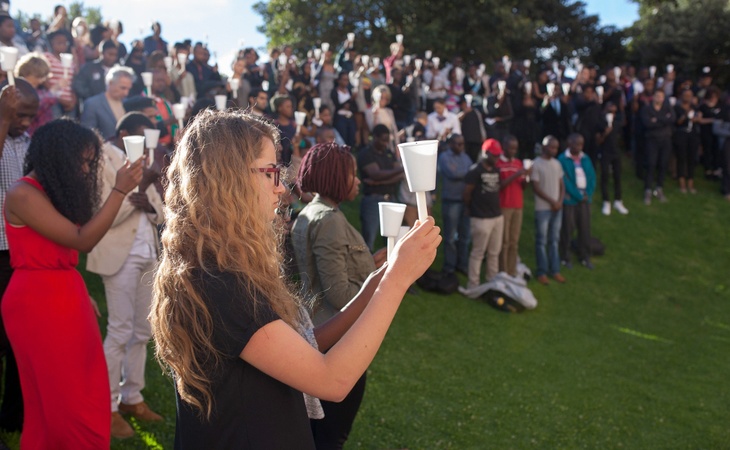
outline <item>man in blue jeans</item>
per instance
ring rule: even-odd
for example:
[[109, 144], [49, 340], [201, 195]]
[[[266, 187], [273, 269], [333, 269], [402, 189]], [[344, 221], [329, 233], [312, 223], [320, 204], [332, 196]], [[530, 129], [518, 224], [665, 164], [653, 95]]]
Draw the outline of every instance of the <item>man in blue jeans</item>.
[[363, 184], [363, 195], [360, 206], [361, 233], [368, 247], [372, 251], [379, 229], [379, 202], [390, 202], [395, 201], [398, 188], [401, 181], [404, 177], [403, 165], [388, 148], [390, 141], [390, 132], [387, 126], [381, 124], [374, 126], [372, 144], [358, 153], [357, 164]]
[[553, 136], [549, 135], [542, 140], [542, 155], [535, 159], [532, 168], [531, 178], [533, 190], [535, 194], [535, 238], [537, 268], [536, 275], [539, 282], [545, 285], [549, 284], [548, 274], [556, 281], [563, 284], [566, 280], [560, 273], [559, 243], [562, 218], [562, 207], [565, 194], [565, 187], [563, 181], [563, 169], [561, 165], [555, 158], [558, 152], [559, 140]]
[[438, 157], [438, 171], [442, 180], [442, 213], [444, 244], [444, 262], [442, 272], [451, 273], [457, 271], [467, 275], [468, 266], [470, 231], [470, 220], [464, 209], [463, 194], [466, 185], [464, 180], [466, 175], [473, 163], [471, 159], [465, 152], [465, 141], [462, 135], [453, 134], [448, 141], [449, 148]]

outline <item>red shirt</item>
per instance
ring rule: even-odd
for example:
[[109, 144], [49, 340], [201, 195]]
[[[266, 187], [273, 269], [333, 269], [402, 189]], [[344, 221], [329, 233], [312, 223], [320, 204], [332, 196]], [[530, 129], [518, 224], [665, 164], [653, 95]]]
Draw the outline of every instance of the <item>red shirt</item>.
[[[500, 190], [500, 204], [501, 208], [512, 208], [519, 209], [523, 208], [523, 183], [525, 180], [524, 174], [512, 180], [512, 182]], [[500, 174], [500, 181], [509, 178], [517, 172], [524, 168], [522, 161], [516, 158], [509, 160], [501, 155], [496, 164]]]

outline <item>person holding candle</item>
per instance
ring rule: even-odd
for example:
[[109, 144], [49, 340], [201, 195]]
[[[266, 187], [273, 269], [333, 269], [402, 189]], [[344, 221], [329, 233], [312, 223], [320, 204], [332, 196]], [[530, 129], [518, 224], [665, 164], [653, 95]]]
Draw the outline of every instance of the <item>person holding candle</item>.
[[566, 280], [560, 273], [561, 266], [559, 251], [559, 243], [562, 219], [562, 210], [565, 190], [562, 165], [555, 159], [560, 144], [556, 137], [548, 135], [542, 140], [542, 155], [534, 160], [531, 172], [531, 182], [535, 196], [535, 227], [536, 273], [537, 281], [545, 286], [549, 284], [548, 274], [556, 281], [563, 284]]
[[503, 153], [500, 143], [493, 139], [487, 139], [482, 146], [483, 158], [473, 165], [465, 177], [466, 185], [463, 194], [465, 212], [470, 218], [470, 232], [472, 240], [472, 249], [469, 256], [467, 289], [473, 288], [480, 285], [482, 264], [486, 255], [486, 281], [490, 280], [499, 272], [499, 257], [502, 247], [504, 227], [504, 218], [500, 206], [500, 179], [499, 170], [496, 165], [498, 159]]
[[[656, 188], [656, 195], [660, 202], [667, 202], [663, 189], [663, 184], [667, 169], [669, 157], [672, 147], [672, 131], [676, 118], [673, 108], [665, 100], [664, 91], [656, 90], [653, 95], [652, 101], [641, 109], [640, 116], [645, 135], [645, 147], [647, 159], [647, 169], [644, 186], [644, 202], [647, 206], [651, 204], [652, 196], [652, 189]], [[654, 185], [655, 173], [656, 175], [656, 184]]]
[[54, 112], [55, 119], [64, 115], [74, 115], [78, 100], [72, 88], [72, 81], [77, 70], [76, 62], [72, 61], [70, 67], [65, 67], [61, 59], [61, 54], [70, 54], [70, 45], [69, 34], [65, 31], [56, 31], [47, 35], [47, 39], [49, 43], [49, 51], [44, 54], [50, 66], [51, 74], [47, 81], [47, 85], [50, 91], [55, 93], [58, 99], [58, 107]]
[[609, 215], [611, 211], [611, 206], [609, 188], [610, 177], [613, 176], [614, 192], [614, 199], [613, 206], [616, 211], [623, 215], [628, 214], [628, 210], [624, 205], [622, 199], [622, 191], [621, 184], [622, 170], [621, 155], [619, 150], [617, 141], [619, 134], [620, 126], [616, 125], [621, 118], [617, 105], [610, 101], [604, 102], [603, 113], [603, 118], [601, 118], [596, 140], [598, 145], [598, 158], [600, 162], [601, 178], [601, 192], [603, 201], [602, 214]]
[[681, 194], [689, 192], [695, 195], [696, 191], [694, 184], [694, 173], [697, 162], [699, 144], [700, 140], [699, 132], [702, 115], [698, 110], [696, 106], [696, 100], [691, 89], [684, 89], [679, 96], [679, 101], [674, 107], [676, 119], [673, 138], [673, 146], [677, 161], [677, 176]]
[[[158, 355], [174, 375], [177, 401], [176, 441], [181, 448], [286, 448], [315, 449], [315, 445], [302, 392], [325, 401], [341, 401], [347, 396], [373, 359], [407, 289], [433, 262], [440, 239], [432, 218], [418, 224], [395, 247], [391, 261], [367, 281], [348, 309], [314, 330], [302, 316], [298, 301], [281, 275], [282, 259], [276, 220], [279, 196], [286, 191], [279, 178], [275, 146], [277, 129], [253, 116], [231, 110], [224, 112], [203, 111], [187, 128], [168, 172], [167, 207], [170, 213], [163, 236], [163, 257], [155, 279], [155, 295], [151, 317]], [[215, 180], [233, 180], [232, 184]]]
[[[371, 272], [384, 262], [384, 252], [379, 252], [377, 264], [359, 232], [349, 223], [339, 207], [342, 202], [354, 200], [358, 196], [360, 181], [357, 176], [356, 162], [348, 147], [341, 147], [333, 143], [317, 144], [309, 150], [302, 161], [296, 181], [300, 191], [315, 193], [313, 200], [302, 209], [294, 223], [291, 233], [297, 267], [307, 296], [314, 300], [311, 315], [314, 325], [319, 326], [339, 313], [360, 290]], [[366, 378], [364, 373], [342, 403], [321, 401], [325, 418], [311, 421], [315, 444], [318, 449], [342, 448], [347, 438], [364, 393]]]
[[352, 147], [356, 142], [357, 125], [354, 114], [358, 112], [358, 107], [349, 84], [349, 74], [341, 71], [337, 78], [336, 88], [331, 91], [331, 99], [335, 113], [334, 120], [334, 126], [345, 140], [346, 144]]
[[127, 194], [141, 182], [144, 159], [125, 163], [116, 173], [114, 186], [99, 209], [100, 187], [98, 182], [102, 142], [96, 133], [70, 120], [62, 119], [50, 122], [37, 130], [28, 149], [24, 176], [8, 189], [4, 209], [7, 235], [12, 255], [13, 276], [2, 299], [2, 311], [7, 333], [16, 355], [23, 392], [25, 415], [20, 448], [93, 449], [110, 448], [109, 384], [99, 330], [95, 315], [100, 315], [96, 305], [90, 298], [81, 275], [75, 270], [79, 251], [89, 252], [108, 231]]
[[497, 161], [496, 165], [499, 170], [500, 186], [500, 206], [504, 219], [504, 226], [503, 241], [499, 264], [500, 270], [506, 272], [513, 277], [517, 275], [518, 247], [521, 231], [523, 212], [523, 192], [529, 170], [524, 167], [522, 161], [516, 157], [519, 149], [519, 143], [516, 137], [507, 134], [502, 143], [503, 153]]
[[405, 179], [403, 166], [394, 153], [388, 149], [390, 141], [390, 133], [387, 127], [381, 124], [373, 128], [371, 145], [358, 152], [357, 161], [358, 169], [364, 185], [360, 208], [361, 232], [369, 249], [373, 249], [379, 228], [379, 215], [378, 202], [394, 201], [401, 181]]
[[[139, 190], [128, 194], [118, 211], [110, 229], [89, 254], [86, 267], [88, 271], [101, 275], [104, 286], [109, 314], [104, 349], [111, 389], [112, 437], [123, 438], [132, 436], [135, 432], [119, 413], [130, 414], [139, 420], [158, 421], [163, 419], [146, 405], [141, 392], [145, 385], [144, 371], [146, 359], [146, 347], [151, 335], [150, 325], [147, 319], [151, 304], [152, 290], [151, 284], [157, 259], [159, 246], [156, 226], [164, 221], [162, 200], [154, 185], [155, 178], [159, 177], [159, 173], [146, 168]], [[133, 112], [125, 114], [117, 125], [115, 138], [102, 146], [101, 171], [101, 196], [105, 196], [113, 191], [116, 171], [126, 164], [127, 157], [123, 141], [125, 136], [144, 136], [145, 128], [154, 128], [152, 122], [141, 113]]]

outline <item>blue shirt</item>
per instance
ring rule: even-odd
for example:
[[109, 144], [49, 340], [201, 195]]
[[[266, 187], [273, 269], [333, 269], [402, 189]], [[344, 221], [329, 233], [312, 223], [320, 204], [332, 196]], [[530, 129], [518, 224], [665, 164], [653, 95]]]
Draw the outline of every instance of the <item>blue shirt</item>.
[[458, 154], [454, 153], [451, 149], [448, 149], [440, 155], [438, 159], [438, 171], [442, 179], [442, 199], [452, 201], [462, 201], [466, 184], [465, 177], [473, 163], [470, 157], [463, 151]]

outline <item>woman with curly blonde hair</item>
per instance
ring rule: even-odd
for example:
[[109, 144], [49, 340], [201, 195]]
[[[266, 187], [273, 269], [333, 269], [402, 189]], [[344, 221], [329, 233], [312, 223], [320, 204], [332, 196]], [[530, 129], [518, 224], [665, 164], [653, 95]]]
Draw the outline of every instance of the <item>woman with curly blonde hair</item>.
[[155, 281], [155, 298], [150, 318], [160, 360], [168, 366], [176, 384], [177, 404], [176, 448], [314, 448], [302, 393], [330, 401], [342, 401], [373, 359], [407, 289], [432, 263], [441, 238], [432, 218], [419, 224], [395, 247], [391, 263], [369, 278], [352, 303], [362, 305], [357, 314], [344, 312], [315, 330], [319, 351], [301, 337], [303, 323], [298, 303], [281, 270], [280, 233], [275, 224], [279, 197], [285, 190], [279, 179], [275, 146], [278, 139], [276, 128], [256, 117], [240, 111], [204, 111], [187, 127], [168, 171], [167, 204], [167, 226], [163, 234], [163, 256]]

